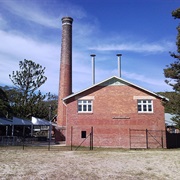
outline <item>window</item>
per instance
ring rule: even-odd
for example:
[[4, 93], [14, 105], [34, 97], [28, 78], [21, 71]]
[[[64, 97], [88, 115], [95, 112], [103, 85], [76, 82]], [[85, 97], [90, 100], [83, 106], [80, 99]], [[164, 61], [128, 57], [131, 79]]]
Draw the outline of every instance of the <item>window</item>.
[[92, 112], [92, 100], [78, 100], [78, 112]]
[[86, 138], [86, 131], [81, 131], [81, 138]]
[[153, 112], [153, 101], [151, 100], [139, 100], [137, 101], [138, 103], [138, 112], [145, 112], [145, 113], [149, 112]]

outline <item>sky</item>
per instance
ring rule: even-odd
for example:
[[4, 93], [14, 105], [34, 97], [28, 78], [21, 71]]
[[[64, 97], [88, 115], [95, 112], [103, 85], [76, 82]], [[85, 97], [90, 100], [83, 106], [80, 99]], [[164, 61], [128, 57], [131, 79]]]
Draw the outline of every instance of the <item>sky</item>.
[[95, 54], [95, 82], [98, 83], [112, 76], [118, 76], [118, 63], [116, 54], [122, 53], [121, 62], [121, 70], [122, 78], [145, 89], [155, 92], [171, 91], [173, 89], [166, 84], [163, 70], [168, 65], [175, 61], [168, 52], [177, 52], [176, 41], [177, 32], [176, 28], [179, 24], [179, 20], [173, 18], [171, 12], [180, 7], [180, 0], [27, 0], [0, 0], [0, 86], [14, 86], [8, 76], [14, 71], [19, 70], [19, 61], [23, 61], [24, 59], [31, 60], [45, 67], [45, 75], [48, 79], [40, 88], [41, 92], [45, 93], [49, 92], [58, 95], [60, 64], [61, 35], [62, 25], [61, 18], [66, 16], [73, 17], [73, 50], [72, 54], [73, 68], [73, 92], [77, 92], [92, 86], [92, 75], [91, 54]]

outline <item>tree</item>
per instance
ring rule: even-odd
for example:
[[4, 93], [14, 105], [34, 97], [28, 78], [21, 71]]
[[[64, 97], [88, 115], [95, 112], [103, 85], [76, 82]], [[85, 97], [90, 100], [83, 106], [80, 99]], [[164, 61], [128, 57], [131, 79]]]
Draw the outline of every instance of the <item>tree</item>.
[[43, 100], [39, 100], [39, 102], [34, 105], [36, 106], [33, 106], [33, 111], [36, 117], [37, 117], [50, 120], [51, 119], [56, 115], [58, 98], [56, 95], [53, 95], [49, 93], [47, 93], [46, 96], [47, 97]]
[[45, 70], [45, 66], [44, 69], [41, 65], [37, 64], [31, 60], [28, 60], [24, 59], [24, 61], [20, 61], [19, 64], [19, 71], [13, 71], [11, 76], [10, 74], [9, 76], [16, 88], [12, 90], [17, 92], [13, 98], [14, 100], [12, 105], [15, 105], [17, 111], [17, 115], [20, 117], [27, 117], [25, 118], [32, 116], [34, 111], [33, 111], [35, 106], [41, 101], [43, 101], [46, 97], [46, 95], [43, 95], [39, 90], [37, 93], [38, 88], [43, 84], [44, 84], [48, 77], [44, 76]]
[[20, 70], [18, 71], [13, 71], [12, 75], [9, 75], [10, 78], [13, 83], [23, 94], [24, 98], [23, 101], [26, 105], [28, 98], [29, 95], [34, 93], [42, 84], [44, 84], [48, 77], [44, 76], [45, 66], [43, 69], [41, 65], [37, 64], [31, 60], [28, 60], [24, 59], [24, 61], [20, 61], [19, 64]]
[[168, 98], [170, 100], [168, 101], [163, 102], [165, 108], [165, 112], [168, 113], [173, 114], [177, 114], [180, 110], [180, 104], [179, 97], [180, 99], [180, 94], [176, 92], [159, 92], [157, 93], [163, 96]]
[[[58, 99], [57, 95], [53, 95], [49, 93], [47, 93], [44, 95], [39, 91], [35, 93], [31, 94], [31, 95], [26, 106], [21, 101], [23, 95], [18, 88], [14, 87], [4, 86], [6, 87], [2, 87], [2, 88], [7, 95], [9, 102], [9, 104], [13, 111], [13, 116], [17, 117], [30, 119], [32, 115], [33, 116], [40, 118], [49, 120], [49, 116], [50, 114], [50, 119], [52, 119], [52, 117], [56, 115], [57, 111], [57, 103]], [[26, 108], [26, 112], [25, 114], [25, 110]]]
[[[178, 31], [176, 44], [177, 46], [177, 53], [171, 52], [170, 51], [170, 55], [174, 58], [175, 58], [175, 59], [174, 63], [172, 63], [165, 69], [164, 70], [165, 77], [169, 79], [166, 79], [166, 83], [173, 87], [174, 90], [180, 92], [180, 25], [178, 25], [177, 30]], [[172, 15], [175, 19], [179, 18], [180, 20], [180, 8], [178, 8], [178, 9], [172, 12]]]
[[6, 117], [6, 118], [11, 115], [12, 111], [11, 107], [10, 107], [6, 93], [0, 88], [0, 117]]
[[7, 95], [9, 103], [10, 106], [13, 112], [13, 115], [17, 117], [21, 117], [21, 113], [22, 114], [21, 112], [23, 111], [23, 104], [21, 100], [23, 95], [22, 96], [22, 92], [15, 87], [4, 86], [6, 87], [2, 87], [2, 88]]
[[[170, 52], [170, 54], [174, 59], [175, 57], [175, 61], [169, 65], [168, 65], [166, 69], [164, 69], [164, 74], [167, 79], [164, 81], [168, 84], [173, 87], [173, 88], [177, 94], [177, 95], [176, 99], [172, 100], [175, 105], [174, 113], [176, 114], [175, 118], [173, 119], [177, 126], [177, 128], [180, 128], [180, 103], [177, 102], [180, 102], [180, 23], [177, 27], [177, 31], [178, 31], [176, 44], [177, 46], [177, 52]], [[172, 16], [176, 19], [180, 19], [180, 7], [172, 12]]]

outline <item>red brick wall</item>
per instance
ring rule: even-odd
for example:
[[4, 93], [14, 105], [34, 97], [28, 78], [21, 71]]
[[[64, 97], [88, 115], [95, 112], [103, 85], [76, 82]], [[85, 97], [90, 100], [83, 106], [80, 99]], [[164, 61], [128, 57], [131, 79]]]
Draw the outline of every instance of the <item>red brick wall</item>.
[[[121, 85], [119, 86], [105, 86], [107, 87], [98, 86], [93, 89], [91, 89], [82, 94], [77, 96], [94, 96], [93, 105], [93, 113], [77, 113], [77, 101], [74, 97], [67, 102], [67, 120], [66, 141], [67, 145], [71, 145], [71, 136], [72, 138], [72, 145], [79, 145], [82, 141], [81, 135], [81, 131], [87, 131], [87, 136], [90, 132], [92, 126], [94, 130], [94, 146], [101, 146], [130, 148], [129, 133], [129, 129], [165, 130], [164, 113], [164, 108], [162, 105], [161, 100], [154, 97], [153, 101], [154, 113], [137, 113], [137, 99], [132, 98], [135, 96], [153, 96], [148, 93], [133, 87], [125, 85]], [[82, 144], [85, 146], [89, 145], [89, 140], [87, 140]], [[123, 119], [114, 119], [114, 117], [120, 117]], [[72, 131], [71, 126], [74, 126]]]

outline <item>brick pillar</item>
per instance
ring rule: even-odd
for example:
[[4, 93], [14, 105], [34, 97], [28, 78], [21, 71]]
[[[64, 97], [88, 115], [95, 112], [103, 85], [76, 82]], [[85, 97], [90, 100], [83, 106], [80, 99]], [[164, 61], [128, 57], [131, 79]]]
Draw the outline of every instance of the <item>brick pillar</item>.
[[59, 126], [66, 126], [66, 108], [62, 101], [63, 98], [71, 94], [72, 94], [72, 25], [73, 19], [70, 17], [63, 17], [62, 20], [62, 33], [61, 52], [60, 73], [59, 91], [58, 104], [58, 113], [57, 122]]

